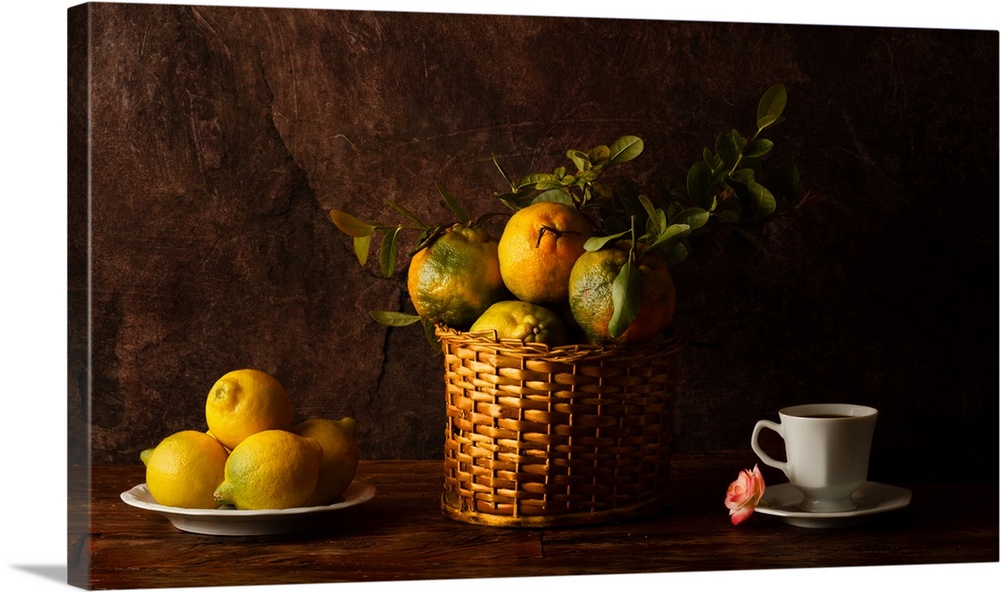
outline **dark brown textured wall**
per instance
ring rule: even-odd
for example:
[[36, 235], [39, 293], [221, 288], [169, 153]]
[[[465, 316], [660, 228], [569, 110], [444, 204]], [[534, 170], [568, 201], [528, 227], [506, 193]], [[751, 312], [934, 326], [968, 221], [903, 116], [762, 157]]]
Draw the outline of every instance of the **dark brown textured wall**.
[[[366, 219], [399, 220], [385, 201], [396, 200], [429, 219], [446, 217], [433, 185], [439, 181], [474, 214], [500, 209], [491, 195], [503, 187], [490, 153], [519, 173], [565, 165], [563, 153], [635, 133], [646, 141], [646, 150], [628, 171], [644, 181], [680, 175], [724, 129], [750, 130], [758, 98], [772, 82], [788, 87], [787, 122], [774, 130], [775, 158], [798, 163], [804, 186], [827, 200], [768, 229], [768, 254], [705, 247], [676, 269], [680, 321], [696, 345], [685, 352], [676, 431], [679, 450], [746, 448], [753, 423], [789, 403], [834, 400], [871, 404], [882, 410], [873, 461], [874, 477], [899, 480], [931, 466], [951, 478], [994, 478], [997, 461], [997, 32], [306, 10], [91, 4], [89, 38], [70, 46], [71, 64], [88, 55], [91, 84], [70, 101], [72, 147], [90, 144], [89, 251], [85, 208], [71, 198], [71, 323], [85, 289], [82, 265], [90, 255], [92, 373], [88, 389], [84, 343], [70, 340], [70, 423], [91, 423], [89, 434], [71, 434], [71, 448], [90, 448], [96, 461], [136, 462], [139, 451], [175, 430], [204, 427], [203, 401], [216, 377], [233, 368], [256, 367], [274, 374], [292, 391], [300, 415], [355, 416], [366, 458], [434, 458], [440, 455], [444, 420], [440, 361], [416, 328], [388, 330], [369, 319], [370, 309], [408, 309], [402, 276], [383, 280], [373, 264], [362, 268], [326, 213], [344, 208]], [[71, 153], [71, 181], [82, 181], [82, 158]]]

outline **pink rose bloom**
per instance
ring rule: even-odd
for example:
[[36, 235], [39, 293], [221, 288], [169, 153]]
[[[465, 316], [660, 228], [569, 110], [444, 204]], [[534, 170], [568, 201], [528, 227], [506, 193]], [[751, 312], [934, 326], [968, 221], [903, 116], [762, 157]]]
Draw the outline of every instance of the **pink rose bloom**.
[[725, 505], [730, 511], [731, 520], [732, 524], [737, 525], [744, 521], [753, 513], [754, 509], [759, 502], [765, 490], [765, 482], [756, 464], [752, 471], [746, 470], [741, 471], [736, 481], [730, 484], [726, 496]]

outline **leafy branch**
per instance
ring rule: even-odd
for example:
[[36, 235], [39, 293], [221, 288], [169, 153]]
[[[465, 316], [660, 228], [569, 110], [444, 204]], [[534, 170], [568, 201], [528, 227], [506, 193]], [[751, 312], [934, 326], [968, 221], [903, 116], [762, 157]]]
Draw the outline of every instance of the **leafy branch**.
[[[366, 265], [372, 249], [372, 237], [378, 234], [383, 235], [379, 252], [380, 267], [384, 277], [392, 277], [400, 253], [399, 236], [402, 231], [412, 230], [419, 231], [415, 246], [410, 255], [429, 245], [436, 237], [445, 232], [451, 224], [427, 224], [403, 206], [391, 201], [386, 201], [389, 205], [404, 217], [409, 223], [390, 224], [381, 222], [366, 222], [346, 212], [334, 209], [329, 214], [332, 221], [342, 232], [352, 237], [355, 255], [362, 266]], [[470, 222], [468, 215], [458, 202], [442, 186], [436, 185], [437, 189], [459, 224], [468, 226]]]
[[787, 91], [783, 85], [777, 84], [767, 90], [758, 103], [753, 133], [747, 138], [736, 129], [721, 133], [715, 140], [714, 149], [704, 148], [701, 160], [691, 165], [683, 185], [670, 190], [670, 211], [675, 212], [685, 208], [697, 208], [709, 214], [713, 222], [734, 229], [759, 249], [764, 250], [763, 241], [750, 229], [776, 217], [796, 211], [819, 198], [807, 192], [795, 205], [789, 205], [793, 197], [799, 193], [799, 174], [795, 165], [786, 165], [772, 172], [765, 179], [764, 168], [765, 157], [775, 148], [775, 142], [762, 135], [785, 121], [783, 113], [787, 104]]
[[541, 172], [515, 177], [503, 168], [495, 154], [491, 155], [494, 163], [509, 186], [509, 191], [495, 194], [500, 201], [515, 211], [537, 201], [553, 201], [575, 206], [581, 209], [596, 199], [612, 197], [614, 191], [612, 187], [601, 181], [601, 176], [610, 168], [632, 160], [641, 154], [644, 146], [640, 138], [633, 136], [623, 136], [609, 146], [601, 145], [586, 151], [571, 149], [565, 153], [575, 168], [575, 172], [562, 165], [551, 172]]
[[690, 239], [719, 225], [733, 228], [762, 251], [764, 244], [749, 228], [798, 209], [817, 198], [807, 193], [793, 206], [784, 205], [788, 197], [798, 193], [798, 170], [793, 166], [785, 166], [764, 185], [763, 160], [776, 145], [762, 134], [784, 121], [783, 113], [788, 100], [784, 85], [777, 84], [767, 90], [758, 103], [754, 130], [748, 139], [735, 129], [718, 135], [713, 150], [704, 148], [701, 159], [688, 169], [685, 185], [671, 189], [658, 206], [647, 194], [620, 192], [615, 203], [608, 207], [603, 222], [607, 234], [587, 240], [585, 249], [594, 251], [623, 240], [630, 240], [629, 256], [614, 281], [612, 292], [614, 311], [609, 327], [610, 334], [616, 337], [625, 331], [638, 312], [641, 287], [637, 262], [644, 252], [658, 251], [671, 266], [681, 262], [691, 253]]

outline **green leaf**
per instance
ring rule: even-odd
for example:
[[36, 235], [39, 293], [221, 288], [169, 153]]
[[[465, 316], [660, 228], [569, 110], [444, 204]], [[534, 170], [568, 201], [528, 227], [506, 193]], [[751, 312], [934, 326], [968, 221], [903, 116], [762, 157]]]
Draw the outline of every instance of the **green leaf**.
[[512, 178], [507, 172], [501, 165], [498, 160], [495, 154], [491, 152], [491, 158], [494, 164], [499, 171], [501, 175], [507, 182], [511, 187], [512, 191], [516, 191], [516, 187]]
[[785, 88], [782, 84], [776, 84], [767, 90], [761, 99], [758, 105], [757, 116], [757, 126], [760, 131], [772, 125], [778, 121], [787, 103], [787, 92]]
[[743, 184], [748, 185], [754, 181], [755, 176], [753, 170], [748, 168], [741, 168], [734, 171], [729, 177], [733, 181]]
[[417, 225], [423, 227], [427, 226], [415, 215], [404, 207], [391, 201], [387, 200], [386, 204], [387, 203], [396, 210], [409, 220]]
[[758, 125], [759, 131], [763, 131], [766, 129], [773, 127], [777, 125], [786, 119], [782, 117], [775, 118], [770, 116], [765, 117], [765, 118], [758, 120]]
[[652, 218], [655, 216], [656, 209], [654, 205], [647, 195], [642, 194], [637, 197], [640, 202], [648, 217]]
[[682, 210], [671, 218], [671, 224], [684, 224], [690, 227], [692, 230], [704, 226], [710, 219], [711, 215], [703, 208], [693, 207]]
[[770, 152], [774, 146], [774, 143], [770, 140], [763, 138], [761, 138], [754, 141], [744, 153], [744, 158], [758, 158]]
[[642, 140], [635, 136], [623, 136], [614, 142], [609, 149], [610, 155], [610, 159], [609, 164], [620, 164], [631, 160], [637, 157], [642, 151], [644, 146]]
[[439, 341], [438, 340], [435, 329], [435, 324], [427, 319], [421, 319], [421, 322], [425, 338], [432, 349], [436, 350], [437, 353], [442, 353]]
[[380, 250], [380, 262], [383, 275], [387, 278], [393, 276], [398, 250], [397, 241], [397, 237], [401, 227], [396, 227], [387, 231]]
[[353, 243], [355, 254], [361, 266], [364, 266], [367, 262], [370, 250], [371, 235], [360, 237], [353, 237]]
[[405, 313], [390, 311], [370, 311], [370, 316], [376, 321], [383, 325], [395, 327], [401, 327], [408, 326], [420, 321], [421, 317], [417, 315], [413, 315]]
[[722, 159], [714, 152], [707, 148], [704, 148], [703, 153], [703, 162], [710, 170], [714, 171], [720, 169], [723, 165]]
[[545, 202], [553, 202], [562, 203], [568, 205], [573, 205], [574, 201], [571, 194], [560, 186], [545, 191], [536, 196], [532, 201], [532, 203]]
[[557, 189], [563, 187], [562, 182], [557, 178], [553, 176], [551, 179], [543, 180], [538, 182], [535, 186], [536, 190], [544, 191], [552, 189]]
[[653, 249], [655, 248], [667, 250], [671, 249], [674, 245], [685, 239], [690, 235], [691, 228], [688, 224], [676, 223], [667, 227], [648, 248]]
[[459, 223], [468, 227], [469, 222], [469, 218], [465, 211], [461, 206], [450, 194], [444, 187], [439, 184], [434, 184], [448, 207], [456, 217]]
[[331, 220], [341, 231], [350, 236], [355, 237], [359, 237], [370, 236], [376, 228], [375, 226], [362, 221], [350, 214], [339, 210], [330, 210], [330, 216]]
[[611, 337], [616, 338], [623, 334], [638, 314], [640, 299], [641, 280], [638, 267], [631, 258], [623, 265], [612, 285], [612, 296], [614, 312], [608, 326]]
[[687, 176], [687, 189], [688, 195], [693, 202], [704, 207], [710, 205], [706, 203], [711, 196], [712, 178], [712, 172], [705, 163], [700, 162], [694, 164], [689, 170]]
[[684, 261], [690, 253], [690, 250], [684, 240], [669, 249], [661, 249], [660, 252], [670, 266], [676, 265]]
[[577, 168], [578, 173], [591, 169], [591, 163], [587, 154], [579, 150], [567, 150], [567, 156], [574, 164]]
[[739, 160], [741, 153], [740, 149], [734, 137], [739, 135], [734, 130], [733, 132], [720, 134], [717, 139], [716, 144], [716, 149], [725, 166], [730, 169], [736, 166]]
[[[613, 189], [607, 184], [599, 182], [592, 182], [589, 186], [598, 198], [610, 198], [613, 194]], [[588, 194], [584, 200], [584, 204], [590, 199]]]
[[756, 215], [759, 219], [770, 215], [776, 208], [776, 200], [772, 193], [764, 186], [756, 182], [751, 182], [748, 186], [749, 194], [753, 204], [757, 210]]
[[445, 226], [441, 225], [437, 225], [435, 226], [427, 227], [422, 231], [418, 237], [413, 250], [410, 254], [411, 256], [420, 250], [428, 246], [431, 240], [439, 235]]
[[554, 175], [550, 173], [531, 173], [521, 178], [517, 183], [515, 187], [516, 192], [526, 189], [534, 189], [539, 182], [556, 180]]
[[668, 227], [667, 214], [660, 209], [656, 209], [647, 219], [646, 236], [642, 239], [648, 242], [655, 241]]
[[629, 229], [624, 231], [601, 237], [594, 237], [588, 238], [584, 245], [584, 249], [587, 251], [597, 251], [604, 247], [610, 243], [615, 242], [631, 232]]
[[593, 182], [599, 177], [599, 173], [591, 169], [580, 173], [576, 177], [576, 182], [578, 185], [582, 185]]
[[498, 200], [514, 212], [525, 207], [531, 203], [533, 199], [531, 195], [526, 195], [510, 193], [498, 194], [496, 196]]
[[611, 151], [607, 146], [601, 145], [596, 147], [595, 147], [588, 151], [588, 156], [591, 163], [595, 166], [601, 165], [602, 167], [611, 157]]

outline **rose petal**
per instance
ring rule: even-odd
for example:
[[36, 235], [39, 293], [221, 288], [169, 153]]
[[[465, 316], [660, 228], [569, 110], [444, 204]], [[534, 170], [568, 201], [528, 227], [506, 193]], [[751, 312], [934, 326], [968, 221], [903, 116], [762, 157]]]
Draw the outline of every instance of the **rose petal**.
[[752, 515], [753, 511], [753, 507], [747, 507], [737, 511], [733, 511], [730, 513], [732, 525], [738, 525], [744, 521]]
[[738, 525], [747, 519], [752, 513], [762, 497], [765, 487], [763, 477], [757, 465], [751, 470], [744, 470], [740, 472], [736, 480], [732, 482], [727, 490], [725, 505], [730, 511], [731, 520], [734, 525]]

